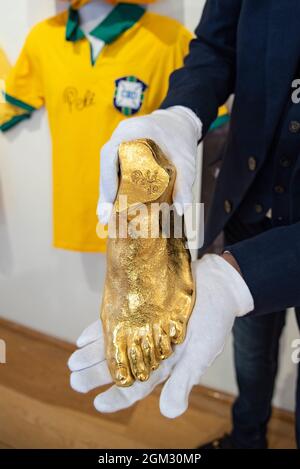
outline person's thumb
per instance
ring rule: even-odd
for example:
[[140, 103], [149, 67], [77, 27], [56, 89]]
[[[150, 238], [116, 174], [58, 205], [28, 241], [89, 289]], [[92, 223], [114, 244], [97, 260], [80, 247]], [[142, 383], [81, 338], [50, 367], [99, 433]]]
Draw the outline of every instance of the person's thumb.
[[173, 193], [173, 202], [177, 212], [180, 215], [184, 215], [186, 208], [192, 204], [194, 199], [193, 195], [192, 184], [189, 185], [185, 179], [178, 175], [175, 182]]
[[103, 225], [108, 225], [113, 209], [113, 203], [110, 203], [102, 201], [100, 197], [97, 207], [97, 215], [99, 222]]
[[97, 215], [101, 224], [106, 225], [109, 221], [113, 206], [117, 193], [119, 182], [118, 166], [119, 168], [118, 151], [119, 146], [118, 142], [111, 141], [104, 145], [101, 151], [100, 166], [100, 178], [99, 201], [97, 207]]

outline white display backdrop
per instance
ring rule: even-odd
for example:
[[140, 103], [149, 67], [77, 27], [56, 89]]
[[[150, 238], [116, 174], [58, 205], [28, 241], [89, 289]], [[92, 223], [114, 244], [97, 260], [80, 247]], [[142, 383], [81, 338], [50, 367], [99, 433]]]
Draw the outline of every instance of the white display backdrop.
[[[150, 10], [161, 14], [165, 14], [173, 17], [181, 21], [183, 20], [184, 14], [184, 0], [161, 0], [157, 3], [148, 5], [147, 6]], [[60, 0], [56, 0], [56, 6], [58, 12], [66, 8], [66, 3]], [[140, 4], [143, 4], [142, 0]]]
[[[51, 144], [45, 111], [39, 111], [29, 120], [0, 136], [0, 315], [11, 320], [41, 331], [67, 340], [74, 341], [83, 328], [97, 318], [99, 306], [101, 286], [104, 280], [105, 258], [99, 254], [84, 254], [51, 248], [52, 217]], [[10, 2], [2, 2], [0, 21], [0, 44], [7, 52], [12, 62], [16, 60], [28, 31], [33, 24], [56, 13], [58, 5], [55, 0], [14, 0], [13, 9]], [[287, 326], [281, 342], [281, 364], [275, 401], [278, 406], [293, 409], [296, 369], [291, 360], [291, 341], [298, 336], [297, 328], [292, 314], [289, 314]], [[223, 354], [211, 368], [203, 379], [203, 383], [218, 389], [231, 392], [236, 392], [230, 341]], [[195, 27], [203, 6], [204, 0], [162, 0], [155, 7], [163, 12], [182, 19], [191, 30]]]

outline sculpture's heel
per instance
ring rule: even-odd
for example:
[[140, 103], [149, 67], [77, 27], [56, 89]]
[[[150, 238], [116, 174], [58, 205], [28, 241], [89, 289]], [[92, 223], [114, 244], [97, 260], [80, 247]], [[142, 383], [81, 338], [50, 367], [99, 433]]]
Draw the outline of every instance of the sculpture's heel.
[[[154, 142], [148, 139], [141, 139], [133, 141], [122, 143], [119, 147], [120, 177], [120, 183], [115, 206], [117, 212], [128, 208], [132, 208], [141, 204], [145, 204], [157, 201], [162, 201], [171, 203], [171, 197], [176, 174], [175, 167], [169, 162], [160, 149]], [[127, 202], [119, 200], [121, 196], [126, 196]]]

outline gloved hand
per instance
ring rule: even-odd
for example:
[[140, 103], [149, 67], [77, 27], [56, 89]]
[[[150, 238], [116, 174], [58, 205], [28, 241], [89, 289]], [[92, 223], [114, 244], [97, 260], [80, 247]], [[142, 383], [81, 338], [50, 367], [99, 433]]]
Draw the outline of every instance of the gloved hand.
[[[196, 303], [188, 327], [186, 339], [183, 344], [175, 346], [174, 354], [162, 363], [158, 369], [154, 371], [147, 382], [135, 382], [130, 388], [121, 388], [114, 385], [108, 390], [98, 395], [93, 403], [99, 412], [112, 412], [127, 408], [150, 394], [155, 387], [167, 379], [160, 396], [160, 410], [163, 415], [170, 418], [174, 418], [185, 412], [188, 406], [188, 398], [193, 386], [199, 384], [201, 376], [222, 351], [226, 340], [231, 331], [236, 316], [242, 316], [254, 309], [252, 296], [241, 275], [226, 261], [221, 257], [210, 253], [195, 263], [194, 274], [197, 296]], [[71, 385], [74, 390], [85, 393], [95, 388], [112, 382], [104, 354], [104, 344], [101, 323], [97, 321], [85, 330], [78, 340], [77, 345], [81, 348], [73, 354], [69, 361], [69, 367], [72, 372], [71, 377]]]
[[118, 148], [121, 142], [142, 138], [152, 139], [160, 147], [167, 157], [175, 166], [177, 173], [173, 196], [173, 201], [180, 215], [184, 214], [184, 204], [189, 204], [193, 202], [192, 187], [195, 179], [196, 169], [197, 146], [202, 134], [202, 126], [201, 122], [194, 112], [184, 106], [177, 106], [164, 110], [158, 110], [146, 116], [132, 118], [122, 121], [113, 133], [111, 139], [103, 147], [101, 151], [100, 174], [100, 197], [97, 209], [97, 214], [100, 222], [104, 225], [108, 223], [116, 196], [118, 188]]

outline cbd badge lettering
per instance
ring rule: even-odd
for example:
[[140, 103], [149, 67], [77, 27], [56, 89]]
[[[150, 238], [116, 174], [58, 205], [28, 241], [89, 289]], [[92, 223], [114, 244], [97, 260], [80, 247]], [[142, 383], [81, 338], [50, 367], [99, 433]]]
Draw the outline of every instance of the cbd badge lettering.
[[115, 81], [115, 86], [114, 105], [116, 109], [126, 116], [130, 116], [137, 113], [141, 108], [144, 98], [145, 92], [148, 86], [143, 82], [134, 76], [128, 76], [119, 79]]

